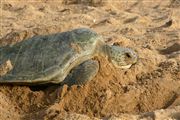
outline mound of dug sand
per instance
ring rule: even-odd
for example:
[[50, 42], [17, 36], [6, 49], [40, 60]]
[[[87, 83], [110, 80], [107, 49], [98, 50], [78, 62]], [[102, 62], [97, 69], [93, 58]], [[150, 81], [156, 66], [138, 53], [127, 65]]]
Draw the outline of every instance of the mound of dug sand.
[[[164, 1], [158, 0], [150, 0], [152, 1], [140, 0], [126, 1], [122, 0], [113, 2], [109, 0], [103, 2], [100, 0], [68, 0], [52, 1], [48, 0], [44, 1], [40, 0], [36, 1], [23, 1], [25, 0], [8, 1], [2, 0], [0, 8], [2, 14], [0, 14], [1, 23], [0, 36], [0, 46], [11, 45], [36, 35], [50, 34], [69, 30], [80, 27], [85, 27], [90, 28], [103, 36], [105, 41], [109, 44], [115, 44], [132, 48], [137, 51], [139, 58], [138, 63], [128, 70], [124, 70], [115, 68], [106, 59], [99, 57], [95, 58], [100, 62], [100, 70], [94, 79], [85, 85], [81, 86], [73, 86], [69, 87], [65, 85], [60, 87], [54, 86], [26, 86], [4, 85], [0, 85], [0, 119], [6, 120], [23, 119], [30, 120], [34, 119], [38, 120], [45, 119], [98, 119], [102, 118], [111, 120], [122, 119], [145, 119], [149, 120], [154, 119], [180, 119], [180, 57], [180, 13], [180, 2], [177, 0], [168, 0]], [[11, 63], [7, 60], [5, 64], [0, 63], [1, 69], [1, 75], [5, 74], [12, 68]]]
[[[138, 115], [126, 114], [122, 114], [118, 116], [112, 116], [101, 119], [89, 117], [88, 116], [72, 113], [64, 113], [63, 116], [59, 114], [55, 113], [54, 114], [54, 119], [58, 119], [71, 120], [75, 120], [73, 119], [80, 120], [155, 120], [153, 119], [158, 120], [176, 120], [180, 119], [180, 106], [179, 106], [169, 109], [164, 110], [164, 109], [153, 111], [155, 112], [149, 112]], [[50, 118], [46, 118], [44, 119], [48, 119]], [[52, 116], [52, 113], [51, 114]]]

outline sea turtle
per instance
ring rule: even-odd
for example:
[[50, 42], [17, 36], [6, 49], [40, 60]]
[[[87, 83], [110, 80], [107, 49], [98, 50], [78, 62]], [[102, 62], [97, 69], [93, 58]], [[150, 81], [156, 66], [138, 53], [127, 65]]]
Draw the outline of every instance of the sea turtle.
[[114, 66], [118, 68], [130, 68], [131, 65], [137, 63], [137, 55], [132, 49], [118, 46], [116, 45], [109, 45], [104, 42], [102, 37], [95, 32], [87, 28], [80, 28], [69, 31], [50, 35], [43, 35], [35, 36], [26, 40], [20, 42], [13, 45], [11, 45], [0, 47], [0, 64], [2, 64], [6, 61], [10, 61], [12, 65], [12, 69], [5, 74], [0, 76], [0, 83], [13, 83], [33, 85], [49, 83], [65, 83], [69, 85], [78, 84], [83, 84], [92, 79], [97, 73], [99, 69], [99, 65], [98, 61], [91, 59], [95, 56], [102, 54], [101, 55], [107, 56]]

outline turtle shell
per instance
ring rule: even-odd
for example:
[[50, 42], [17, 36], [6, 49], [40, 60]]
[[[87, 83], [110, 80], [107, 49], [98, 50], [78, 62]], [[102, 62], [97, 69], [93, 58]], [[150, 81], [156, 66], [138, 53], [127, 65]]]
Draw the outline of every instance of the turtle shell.
[[18, 43], [12, 46], [8, 46], [0, 47], [0, 62], [2, 65], [3, 61], [10, 60], [13, 67], [9, 72], [4, 75], [0, 77], [0, 83], [19, 83], [30, 84], [37, 83], [41, 84], [46, 83], [58, 83], [62, 82], [72, 68], [78, 65], [84, 61], [93, 57], [95, 53], [96, 46], [99, 40], [101, 42], [101, 37], [96, 33], [86, 28], [78, 28], [80, 29], [75, 29], [71, 31], [54, 34], [51, 35], [37, 36], [31, 38]]

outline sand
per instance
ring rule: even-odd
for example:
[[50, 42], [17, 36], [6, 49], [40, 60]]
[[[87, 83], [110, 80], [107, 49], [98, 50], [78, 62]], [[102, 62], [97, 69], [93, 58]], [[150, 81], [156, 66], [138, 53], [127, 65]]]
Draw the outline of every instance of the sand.
[[[100, 62], [100, 70], [94, 79], [85, 85], [69, 87], [65, 85], [60, 87], [52, 86], [26, 86], [4, 85], [0, 85], [0, 119], [5, 120], [19, 120], [23, 119], [30, 120], [66, 119], [68, 120], [72, 119], [85, 120], [95, 119], [114, 120], [122, 119], [123, 120], [166, 120], [176, 120], [180, 119], [180, 20], [180, 0], [174, 0], [103, 0], [71, 0], [1, 0], [0, 13], [1, 26], [0, 33], [0, 46], [11, 45], [36, 35], [42, 35], [56, 33], [74, 29], [75, 28], [83, 27], [90, 28], [104, 37], [105, 43], [118, 45], [132, 48], [138, 53], [139, 57], [138, 63], [127, 70], [117, 69], [104, 58], [99, 57], [95, 58]], [[3, 75], [12, 67], [8, 60], [6, 63], [11, 67], [1, 65], [4, 69], [0, 69]], [[56, 94], [59, 89], [59, 95]]]

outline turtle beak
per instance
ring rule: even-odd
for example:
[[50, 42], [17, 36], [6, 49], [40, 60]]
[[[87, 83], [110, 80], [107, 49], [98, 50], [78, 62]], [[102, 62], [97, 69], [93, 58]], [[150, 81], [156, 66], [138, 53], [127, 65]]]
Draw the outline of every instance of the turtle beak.
[[134, 56], [134, 60], [133, 64], [137, 63], [138, 59], [138, 55], [136, 54], [135, 58]]
[[122, 66], [119, 68], [125, 69], [129, 69], [132, 65], [131, 63], [130, 65]]

